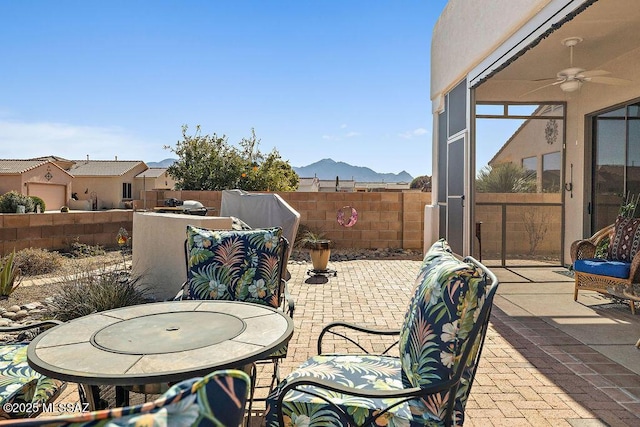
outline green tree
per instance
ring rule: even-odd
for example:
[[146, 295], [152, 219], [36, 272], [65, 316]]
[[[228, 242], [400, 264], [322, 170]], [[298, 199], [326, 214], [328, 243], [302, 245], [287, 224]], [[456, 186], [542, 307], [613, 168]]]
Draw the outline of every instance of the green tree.
[[432, 188], [432, 177], [427, 175], [422, 175], [424, 176], [419, 176], [413, 179], [410, 185], [410, 189], [419, 189], [424, 192], [430, 192]]
[[476, 181], [476, 190], [479, 192], [494, 193], [529, 193], [536, 192], [536, 181], [535, 172], [526, 169], [511, 162], [497, 164], [495, 167], [488, 166], [482, 169], [478, 174]]
[[182, 190], [221, 190], [237, 188], [249, 191], [294, 191], [298, 185], [298, 178], [288, 162], [282, 160], [279, 154], [275, 149], [266, 156], [261, 153], [258, 147], [260, 142], [252, 128], [251, 138], [243, 138], [238, 147], [230, 145], [226, 136], [210, 135], [202, 135], [198, 125], [194, 135], [189, 135], [187, 126], [183, 124], [182, 131], [183, 140], [177, 142], [176, 147], [164, 146], [178, 156], [178, 160], [168, 168], [168, 172], [176, 181], [176, 188]]

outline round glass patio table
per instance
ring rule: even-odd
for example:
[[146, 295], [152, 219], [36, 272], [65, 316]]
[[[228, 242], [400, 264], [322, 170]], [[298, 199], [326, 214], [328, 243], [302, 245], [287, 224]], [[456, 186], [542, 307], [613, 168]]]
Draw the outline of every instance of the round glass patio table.
[[270, 307], [243, 302], [198, 300], [194, 301], [178, 301], [144, 304], [100, 312], [76, 319], [50, 329], [37, 336], [29, 345], [27, 353], [29, 365], [35, 370], [50, 377], [81, 384], [126, 386], [179, 381], [207, 374], [217, 369], [240, 368], [265, 358], [289, 342], [293, 332], [293, 322], [288, 315]]

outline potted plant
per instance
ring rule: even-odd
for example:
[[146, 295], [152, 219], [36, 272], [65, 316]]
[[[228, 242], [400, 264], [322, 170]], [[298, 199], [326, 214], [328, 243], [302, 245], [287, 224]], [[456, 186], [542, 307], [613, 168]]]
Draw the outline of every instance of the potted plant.
[[324, 233], [311, 230], [306, 230], [304, 233], [300, 242], [303, 248], [308, 248], [313, 266], [313, 270], [318, 271], [326, 271], [331, 251], [331, 240], [327, 239]]

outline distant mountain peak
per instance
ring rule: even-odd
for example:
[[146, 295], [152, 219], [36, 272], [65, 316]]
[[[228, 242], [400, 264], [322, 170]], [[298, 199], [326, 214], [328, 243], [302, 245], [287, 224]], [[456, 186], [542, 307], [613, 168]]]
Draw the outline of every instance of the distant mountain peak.
[[411, 182], [414, 178], [404, 170], [398, 174], [390, 173], [378, 173], [369, 168], [360, 166], [354, 166], [341, 161], [336, 161], [330, 158], [326, 158], [309, 165], [301, 167], [293, 167], [294, 171], [302, 178], [317, 176], [319, 179], [328, 180], [338, 178], [345, 180], [354, 180], [358, 182]]

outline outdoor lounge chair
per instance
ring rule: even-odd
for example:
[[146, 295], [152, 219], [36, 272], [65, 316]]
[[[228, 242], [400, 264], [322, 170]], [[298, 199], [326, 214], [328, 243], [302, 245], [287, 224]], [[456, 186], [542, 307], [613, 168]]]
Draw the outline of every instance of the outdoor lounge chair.
[[216, 426], [225, 427], [238, 426], [243, 422], [246, 402], [250, 388], [250, 380], [247, 374], [238, 370], [223, 370], [214, 372], [204, 377], [189, 379], [174, 385], [162, 396], [153, 401], [134, 406], [121, 407], [77, 414], [44, 417], [28, 420], [21, 420], [12, 424], [18, 426], [69, 426], [86, 427], [105, 424], [123, 426], [159, 425], [174, 426]]
[[[601, 229], [590, 238], [573, 242], [571, 246], [571, 254], [575, 279], [574, 300], [577, 300], [579, 290], [590, 290], [625, 299], [625, 294], [640, 295], [640, 219], [619, 216], [614, 224]], [[635, 315], [635, 306], [634, 299], [627, 297], [631, 311]], [[601, 250], [607, 238], [609, 242], [607, 251]]]
[[23, 332], [24, 338], [19, 335], [17, 343], [4, 344], [0, 346], [0, 419], [24, 418], [37, 416], [42, 410], [45, 404], [49, 404], [55, 400], [66, 386], [65, 382], [47, 377], [31, 369], [27, 362], [27, 349], [30, 338], [41, 330], [61, 324], [62, 322], [54, 320], [48, 320], [19, 326], [9, 327], [0, 327], [0, 333], [6, 333]]
[[[496, 276], [472, 258], [461, 260], [451, 253], [448, 244], [441, 239], [427, 252], [416, 281], [417, 285], [400, 331], [378, 331], [342, 322], [330, 324], [323, 329], [318, 340], [318, 353], [285, 378], [271, 394], [267, 401], [266, 425], [270, 427], [296, 425], [312, 425], [369, 426], [388, 425], [419, 426], [453, 425], [461, 426], [464, 420], [464, 410], [474, 377], [488, 325], [493, 300], [498, 284]], [[398, 341], [380, 354], [370, 354], [361, 342], [351, 337], [355, 332], [370, 344], [377, 335], [398, 336]], [[340, 338], [357, 346], [361, 354], [322, 354], [323, 338], [333, 336], [332, 345]], [[390, 355], [390, 349], [398, 347], [399, 357]]]

